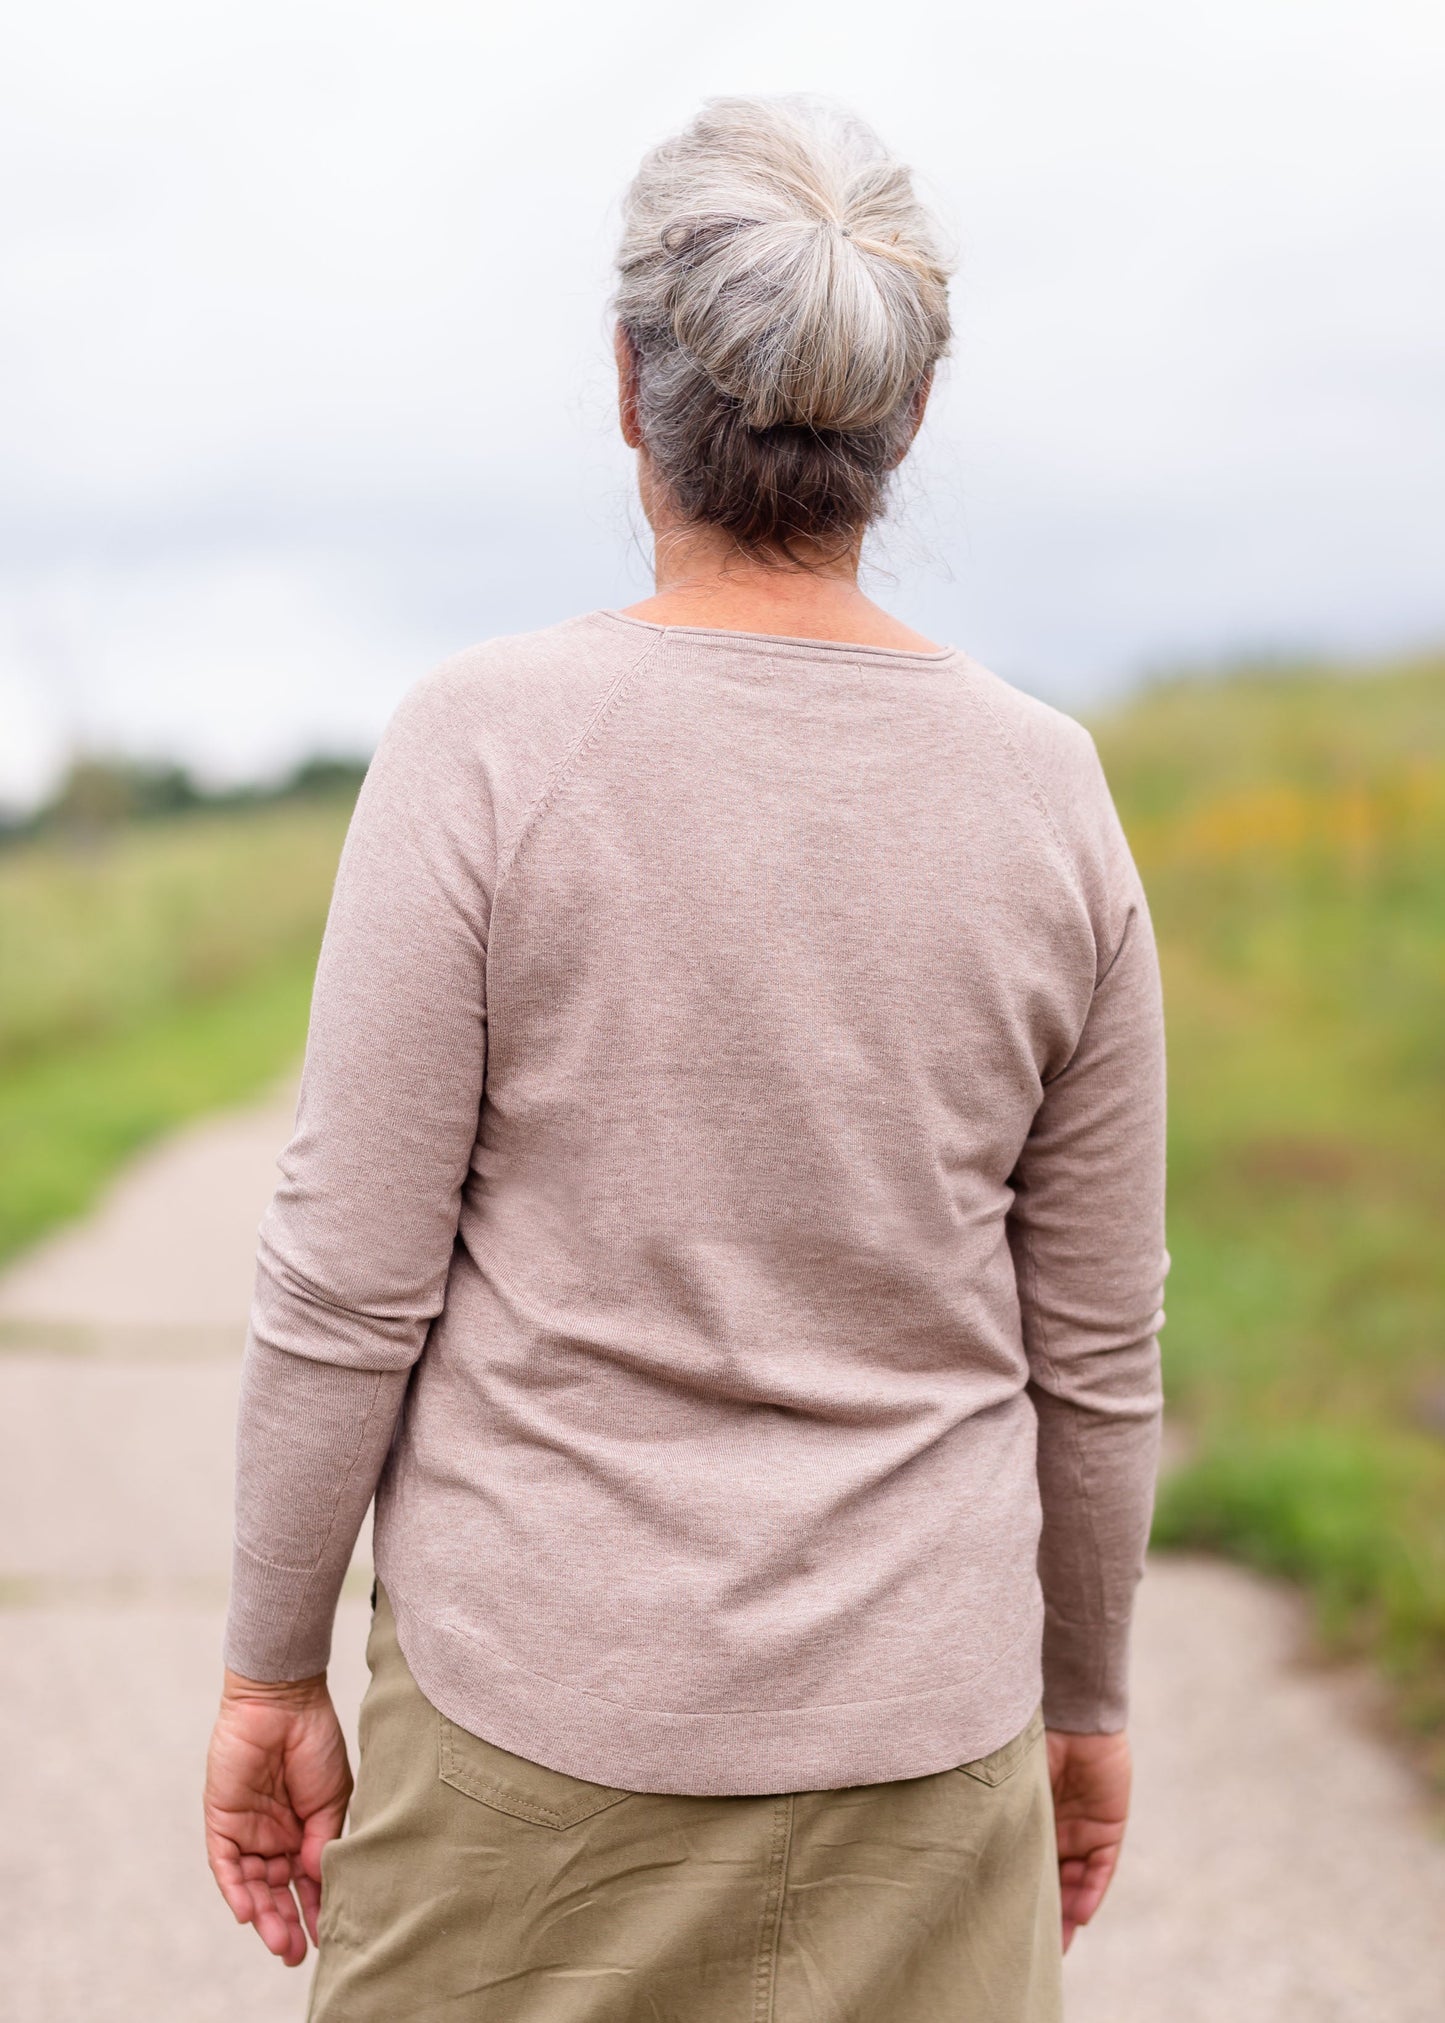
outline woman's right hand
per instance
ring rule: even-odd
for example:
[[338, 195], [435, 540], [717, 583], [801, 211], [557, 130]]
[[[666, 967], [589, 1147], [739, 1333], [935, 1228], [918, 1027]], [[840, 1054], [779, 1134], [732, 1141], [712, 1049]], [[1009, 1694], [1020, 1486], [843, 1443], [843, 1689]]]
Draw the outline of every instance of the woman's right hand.
[[1081, 1734], [1049, 1729], [1047, 1743], [1056, 1824], [1063, 1920], [1062, 1945], [1066, 1953], [1077, 1928], [1089, 1922], [1099, 1907], [1116, 1870], [1128, 1815], [1131, 1778], [1130, 1747], [1125, 1733]]
[[325, 1845], [340, 1834], [353, 1784], [344, 1738], [323, 1676], [297, 1682], [271, 1683], [248, 1680], [228, 1670], [208, 1756], [204, 1808], [208, 1859], [214, 1878], [238, 1922], [252, 1924], [267, 1947], [289, 1966], [300, 1965], [307, 1952], [307, 1932], [315, 1943], [321, 1896], [321, 1855]]

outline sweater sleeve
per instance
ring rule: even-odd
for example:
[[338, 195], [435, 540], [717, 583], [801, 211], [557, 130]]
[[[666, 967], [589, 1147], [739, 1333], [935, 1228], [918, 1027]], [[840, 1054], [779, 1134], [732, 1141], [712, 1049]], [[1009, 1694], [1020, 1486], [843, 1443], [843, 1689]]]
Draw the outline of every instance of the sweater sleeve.
[[1069, 1060], [1050, 1077], [1014, 1175], [1008, 1232], [1015, 1259], [1038, 1437], [1037, 1464], [1042, 1513], [1039, 1571], [1045, 1601], [1044, 1712], [1048, 1726], [1072, 1732], [1114, 1732], [1126, 1725], [1129, 1625], [1152, 1517], [1162, 1406], [1158, 1336], [1169, 1257], [1165, 1244], [1165, 1049], [1161, 979], [1148, 905], [1092, 744], [1088, 740], [1094, 905], [1099, 944], [1098, 973], [1081, 1036]]
[[294, 1133], [279, 1161], [281, 1181], [263, 1219], [237, 1417], [234, 1558], [224, 1657], [230, 1669], [257, 1680], [301, 1679], [326, 1669], [336, 1600], [393, 1436], [411, 1369], [441, 1308], [477, 1129], [485, 1066], [485, 949], [496, 848], [484, 773], [457, 689], [444, 667], [415, 687], [392, 718], [366, 775], [342, 853], [316, 976]]

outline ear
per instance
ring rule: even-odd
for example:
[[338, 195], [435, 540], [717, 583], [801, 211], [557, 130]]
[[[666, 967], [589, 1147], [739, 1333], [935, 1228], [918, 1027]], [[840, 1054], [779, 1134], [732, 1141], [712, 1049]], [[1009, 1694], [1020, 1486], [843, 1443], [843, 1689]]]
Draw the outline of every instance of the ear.
[[931, 367], [923, 378], [915, 392], [910, 405], [910, 424], [907, 442], [891, 467], [896, 468], [908, 454], [922, 424], [933, 382], [933, 372]]
[[913, 398], [912, 407], [912, 427], [911, 434], [915, 436], [921, 426], [933, 385], [933, 371], [931, 367], [925, 374]]
[[614, 349], [618, 372], [619, 423], [624, 440], [629, 448], [636, 450], [643, 444], [637, 413], [637, 355], [624, 326], [619, 321], [614, 328]]

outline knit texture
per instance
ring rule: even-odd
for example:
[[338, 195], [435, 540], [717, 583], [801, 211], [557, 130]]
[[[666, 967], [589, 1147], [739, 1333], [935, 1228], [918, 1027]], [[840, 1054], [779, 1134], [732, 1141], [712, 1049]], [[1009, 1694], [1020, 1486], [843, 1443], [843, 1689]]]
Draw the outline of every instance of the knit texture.
[[914, 653], [642, 622], [602, 610], [457, 654], [413, 687], [383, 735], [348, 830], [318, 968], [296, 1124], [263, 1225], [238, 1424], [236, 1549], [225, 1662], [258, 1680], [321, 1672], [347, 1559], [374, 1493], [376, 1559], [416, 1681], [446, 1716], [486, 1740], [562, 1772], [625, 1789], [722, 1794], [821, 1788], [923, 1775], [990, 1752], [1021, 1730], [1041, 1696], [1050, 1726], [1100, 1732], [1125, 1723], [1129, 1621], [1152, 1509], [1161, 1404], [1158, 1340], [1164, 1287], [1165, 1059], [1160, 975], [1148, 906], [1089, 732], [956, 651]]

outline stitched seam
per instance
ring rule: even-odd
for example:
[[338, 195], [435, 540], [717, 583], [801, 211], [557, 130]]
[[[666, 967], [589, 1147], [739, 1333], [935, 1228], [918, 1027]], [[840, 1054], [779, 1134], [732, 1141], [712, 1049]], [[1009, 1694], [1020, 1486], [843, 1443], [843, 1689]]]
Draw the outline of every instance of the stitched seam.
[[627, 690], [664, 643], [660, 638], [651, 642], [638, 658], [617, 676], [554, 771], [544, 782], [542, 789], [521, 822], [515, 839], [497, 873], [494, 889], [493, 904], [525, 845], [586, 752], [594, 746], [603, 728]]
[[[792, 1714], [815, 1714], [846, 1708], [881, 1708], [901, 1706], [937, 1697], [941, 1693], [976, 1683], [1011, 1656], [1017, 1646], [1034, 1633], [1031, 1626], [972, 1672], [960, 1675], [942, 1685], [911, 1694], [842, 1702], [828, 1702], [786, 1707], [736, 1707], [722, 1710], [717, 1719], [728, 1720], [740, 1715], [760, 1714], [769, 1717]], [[490, 1640], [455, 1620], [452, 1615], [426, 1618], [452, 1635], [459, 1636], [492, 1654], [506, 1668], [573, 1695], [597, 1701], [600, 1705], [632, 1714], [638, 1713], [690, 1720], [698, 1718], [687, 1709], [640, 1708], [629, 1702], [618, 1702], [588, 1689], [550, 1678], [505, 1656]]]
[[[961, 691], [991, 723], [1016, 769], [1028, 795], [1042, 816], [1065, 871], [1068, 882], [1086, 917], [1091, 919], [1088, 901], [1067, 845], [1039, 781], [1025, 760], [1009, 730], [987, 699], [972, 687], [965, 665], [965, 680]], [[1047, 1088], [1067, 1071], [1078, 1051], [1077, 1043], [1070, 1057], [1053, 1075], [1042, 1078], [1041, 1086]], [[1122, 949], [1130, 923], [1126, 921], [1125, 931], [1104, 972], [1108, 974]], [[1090, 1006], [1104, 977], [1096, 976], [1091, 992]]]
[[796, 1796], [788, 1794], [775, 1806], [768, 1878], [764, 1896], [755, 1984], [754, 2023], [773, 2023], [777, 1977], [777, 1965]]
[[1117, 964], [1131, 935], [1137, 915], [1137, 906], [1131, 905], [1127, 912], [1125, 925], [1116, 948], [1098, 978], [1094, 995], [1101, 989]]
[[1042, 815], [1068, 875], [1071, 886], [1087, 912], [1087, 902], [1068, 847], [1048, 801], [1036, 776], [1025, 760], [1009, 730], [992, 706], [966, 678], [961, 691], [990, 722], [1014, 765], [1030, 798]]
[[275, 1572], [308, 1576], [315, 1571], [315, 1562], [300, 1566], [278, 1561], [264, 1554], [259, 1553], [245, 1543], [238, 1534], [233, 1541], [235, 1547], [249, 1559], [262, 1567]]
[[961, 657], [960, 648], [950, 647], [931, 653], [883, 647], [862, 642], [849, 642], [734, 631], [729, 629], [679, 625], [655, 628], [650, 622], [628, 618], [625, 614], [602, 607], [595, 613], [610, 623], [680, 635], [763, 657], [793, 653], [815, 658], [833, 656], [844, 660], [860, 654], [910, 666], [914, 664], [937, 666]]
[[[1096, 1612], [1101, 1620], [1106, 1615], [1103, 1576], [1097, 1548], [1097, 1528], [1089, 1490], [1087, 1460], [1077, 1413], [1065, 1405], [1082, 1508], [1087, 1528], [1095, 1549], [1091, 1556], [1097, 1593]], [[1026, 1226], [1019, 1224], [1019, 1233], [1032, 1285], [1033, 1307], [1038, 1344], [1046, 1365], [1056, 1384], [1059, 1380], [1059, 1367], [1050, 1347], [1039, 1291], [1039, 1270], [1031, 1239]], [[1098, 1659], [1095, 1698], [1101, 1699], [1108, 1654], [1101, 1648]]]
[[326, 1532], [311, 1569], [295, 1605], [281, 1661], [283, 1665], [289, 1663], [300, 1625], [312, 1588], [323, 1566], [327, 1549], [335, 1532], [338, 1514], [346, 1491], [356, 1471], [383, 1387], [383, 1375], [379, 1372], [375, 1377], [371, 1396], [346, 1473], [337, 1489]]
[[234, 1542], [255, 1562], [276, 1571], [312, 1575], [320, 1566], [333, 1534], [342, 1499], [358, 1464], [386, 1376], [393, 1373], [383, 1371], [371, 1373], [373, 1379], [372, 1390], [347, 1472], [337, 1489], [326, 1533], [312, 1561], [299, 1566], [275, 1560], [248, 1544], [237, 1529]]
[[1131, 906], [1118, 944], [1098, 978], [1091, 993], [1089, 1010], [1073, 1051], [1065, 1062], [1052, 1074], [1041, 1078], [1041, 1088], [1049, 1089], [1067, 1074], [1077, 1060], [1087, 1032], [1088, 1019], [1105, 985], [1113, 973], [1123, 953], [1137, 915], [1137, 908]]
[[1046, 1612], [1050, 1618], [1066, 1628], [1087, 1630], [1116, 1628], [1129, 1621], [1132, 1612], [1127, 1607], [1116, 1615], [1092, 1616], [1071, 1615], [1049, 1602]]
[[234, 1543], [251, 1559], [263, 1566], [278, 1572], [312, 1575], [319, 1569], [334, 1531], [340, 1505], [360, 1458], [387, 1372], [373, 1373], [372, 1395], [367, 1404], [365, 1416], [357, 1437], [357, 1444], [346, 1474], [337, 1490], [326, 1533], [312, 1562], [299, 1566], [277, 1561], [248, 1544], [237, 1530]]

